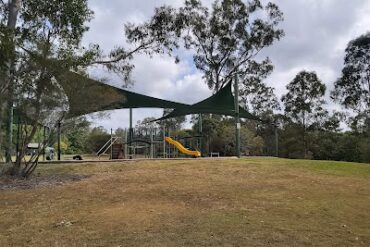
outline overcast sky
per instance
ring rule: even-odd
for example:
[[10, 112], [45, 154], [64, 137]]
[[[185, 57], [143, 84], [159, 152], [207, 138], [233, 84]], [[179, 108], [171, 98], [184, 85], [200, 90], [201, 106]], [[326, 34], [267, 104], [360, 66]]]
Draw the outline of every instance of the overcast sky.
[[[333, 87], [333, 83], [340, 74], [343, 61], [345, 47], [350, 40], [370, 30], [370, 0], [297, 0], [291, 1], [281, 0], [274, 1], [283, 12], [285, 21], [281, 25], [286, 34], [284, 38], [263, 52], [263, 56], [269, 56], [275, 67], [274, 72], [266, 81], [269, 85], [274, 87], [279, 98], [285, 93], [285, 87], [300, 70], [314, 70], [327, 86], [329, 92]], [[179, 64], [175, 64], [173, 59], [165, 56], [156, 56], [152, 58], [140, 56], [133, 60], [135, 67], [132, 78], [135, 82], [130, 90], [148, 95], [170, 100], [191, 104], [201, 100], [211, 95], [205, 83], [202, 83], [202, 75], [194, 68], [191, 59], [183, 59]], [[97, 0], [89, 0], [89, 5], [95, 13], [95, 18], [89, 23], [90, 29], [83, 40], [84, 44], [97, 43], [106, 51], [124, 43], [124, 23], [131, 22], [140, 23], [150, 18], [155, 8], [164, 4], [174, 6], [180, 6], [184, 0], [125, 0], [111, 0], [107, 1]], [[95, 126], [101, 125], [108, 129], [128, 126], [128, 110], [111, 111], [109, 119], [93, 120]], [[134, 109], [134, 122], [150, 116], [159, 117], [163, 114], [161, 109]], [[117, 77], [111, 76], [111, 83], [118, 86], [123, 84]], [[333, 103], [328, 102], [328, 109], [336, 108]], [[208, 0], [204, 0], [205, 5], [212, 2]]]

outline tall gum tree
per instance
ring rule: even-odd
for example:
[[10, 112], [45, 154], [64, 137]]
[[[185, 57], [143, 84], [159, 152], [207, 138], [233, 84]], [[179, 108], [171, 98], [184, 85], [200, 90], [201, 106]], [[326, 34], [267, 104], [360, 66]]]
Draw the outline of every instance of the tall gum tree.
[[331, 94], [334, 100], [339, 103], [347, 109], [353, 110], [356, 115], [349, 119], [352, 121], [350, 122], [352, 129], [359, 133], [363, 133], [367, 132], [370, 137], [370, 33], [367, 33], [349, 42], [345, 51], [344, 65], [341, 76], [334, 84], [335, 87]]
[[304, 153], [307, 157], [306, 129], [311, 125], [315, 123], [316, 120], [322, 116], [327, 115], [327, 111], [322, 107], [325, 103], [324, 98], [326, 87], [320, 80], [315, 72], [301, 71], [295, 77], [286, 87], [288, 91], [281, 99], [284, 105], [284, 110], [286, 115], [290, 117], [295, 122], [302, 126], [302, 136], [304, 144]]
[[[89, 9], [87, 0], [46, 1], [36, 0], [34, 1], [23, 1], [18, 10], [18, 21], [15, 22], [14, 39], [7, 48], [8, 28], [4, 27], [10, 9], [7, 3], [0, 1], [0, 10], [6, 17], [2, 15], [0, 29], [1, 44], [0, 48], [9, 51], [9, 46], [14, 48], [14, 69], [8, 73], [14, 84], [14, 91], [11, 95], [16, 106], [27, 121], [20, 133], [22, 137], [21, 146], [11, 170], [11, 174], [26, 177], [30, 175], [36, 167], [38, 162], [38, 156], [26, 162], [22, 162], [27, 145], [39, 131], [40, 125], [47, 125], [51, 128], [55, 128], [56, 124], [63, 116], [63, 112], [68, 110], [68, 102], [57, 79], [57, 75], [66, 71], [75, 71], [87, 76], [86, 69], [92, 66], [103, 66], [109, 70], [118, 73], [127, 81], [133, 66], [130, 61], [136, 53], [145, 52], [153, 54], [160, 51], [153, 46], [141, 46], [125, 48], [119, 47], [106, 54], [100, 49], [98, 44], [92, 44], [88, 47], [81, 46], [81, 40], [85, 32], [89, 29], [87, 24], [93, 17], [93, 12]], [[5, 59], [13, 59], [12, 54], [1, 53]], [[8, 129], [7, 133], [11, 135], [12, 131]]]
[[276, 4], [270, 2], [264, 5], [258, 0], [249, 1], [229, 0], [215, 1], [210, 9], [202, 5], [201, 1], [195, 0], [185, 0], [184, 6], [176, 9], [169, 6], [163, 6], [156, 9], [154, 14], [149, 21], [141, 25], [130, 24], [126, 26], [129, 42], [143, 44], [150, 43], [154, 40], [171, 54], [181, 45], [194, 52], [193, 58], [196, 68], [203, 72], [204, 79], [211, 90], [218, 91], [232, 79], [235, 73], [239, 75], [242, 93], [246, 93], [251, 88], [250, 84], [255, 84], [254, 88], [261, 84], [263, 79], [272, 72], [273, 66], [268, 58], [257, 60], [256, 57], [262, 49], [271, 45], [283, 37], [284, 33], [279, 27], [279, 23], [283, 20], [283, 15]]
[[[0, 83], [0, 129], [3, 122], [2, 120], [4, 99], [7, 100], [6, 115], [7, 115], [6, 130], [6, 161], [9, 162], [11, 160], [12, 146], [13, 104], [14, 82], [13, 72], [15, 68], [15, 40], [16, 26], [18, 15], [22, 2], [21, 0], [10, 0], [7, 5], [3, 3], [0, 9], [1, 18], [0, 23], [1, 34], [0, 38], [1, 46], [1, 51], [4, 57], [1, 58], [2, 62], [0, 65], [1, 76]], [[0, 146], [1, 144], [1, 134], [0, 136]]]

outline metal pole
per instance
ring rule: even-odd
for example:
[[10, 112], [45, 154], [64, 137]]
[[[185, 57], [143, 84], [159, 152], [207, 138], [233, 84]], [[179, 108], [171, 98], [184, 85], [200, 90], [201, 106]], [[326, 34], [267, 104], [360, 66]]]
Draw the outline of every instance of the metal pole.
[[199, 132], [200, 136], [199, 141], [199, 148], [202, 156], [204, 152], [203, 153], [202, 141], [203, 137], [202, 128], [202, 114], [199, 114], [199, 118], [198, 122], [199, 126]]
[[278, 133], [278, 127], [275, 123], [274, 128], [275, 126], [275, 156], [278, 157], [279, 157], [279, 148]]
[[58, 137], [56, 138], [58, 139], [57, 148], [58, 149], [57, 152], [57, 158], [59, 162], [61, 159], [61, 122], [58, 122], [58, 126], [57, 133]]
[[43, 156], [43, 161], [45, 161], [45, 153], [46, 147], [45, 149], [46, 141], [46, 128], [47, 127], [43, 126], [43, 152], [42, 150]]
[[[167, 150], [168, 150], [167, 153], [167, 157], [170, 158], [171, 158], [171, 145], [168, 145]], [[170, 133], [171, 135], [170, 131], [170, 127], [168, 127], [168, 137], [171, 137]]]
[[152, 126], [150, 129], [150, 158], [154, 159], [152, 158], [154, 158], [154, 135]]
[[166, 158], [166, 148], [165, 133], [165, 127], [163, 127], [163, 158]]
[[133, 133], [132, 124], [133, 112], [131, 107], [129, 110], [129, 129], [128, 144], [129, 142], [128, 151], [128, 155], [131, 159], [132, 157], [132, 145]]
[[235, 135], [236, 141], [236, 155], [239, 159], [240, 157], [240, 128], [239, 109], [239, 103], [238, 98], [239, 100], [238, 82], [238, 77], [236, 73], [235, 72], [234, 78], [235, 76], [234, 87], [234, 93], [235, 111], [235, 129], [236, 137]]
[[128, 156], [128, 132], [126, 128], [125, 130], [125, 156], [126, 160]]
[[133, 116], [133, 111], [131, 107], [129, 110], [129, 124], [130, 138], [132, 138], [133, 131], [132, 126], [133, 118], [132, 120]]
[[18, 116], [17, 121], [18, 119], [17, 128], [17, 137], [16, 150], [16, 154], [18, 158], [19, 152], [20, 136], [20, 124], [21, 126], [20, 121], [20, 114], [18, 114]]
[[110, 152], [111, 150], [110, 155], [110, 159], [113, 159], [113, 147], [112, 146], [113, 142], [112, 137], [113, 139], [113, 131], [111, 127], [110, 134], [111, 134], [110, 141], [110, 150], [111, 148]]

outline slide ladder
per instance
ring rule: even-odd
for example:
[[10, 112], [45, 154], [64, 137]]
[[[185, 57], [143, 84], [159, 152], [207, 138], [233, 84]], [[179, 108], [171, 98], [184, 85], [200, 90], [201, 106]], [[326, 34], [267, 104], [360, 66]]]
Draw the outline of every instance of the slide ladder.
[[198, 151], [196, 151], [190, 150], [186, 148], [179, 142], [175, 140], [174, 140], [170, 137], [165, 137], [165, 141], [173, 145], [182, 153], [196, 157], [200, 157], [201, 155], [202, 154]]

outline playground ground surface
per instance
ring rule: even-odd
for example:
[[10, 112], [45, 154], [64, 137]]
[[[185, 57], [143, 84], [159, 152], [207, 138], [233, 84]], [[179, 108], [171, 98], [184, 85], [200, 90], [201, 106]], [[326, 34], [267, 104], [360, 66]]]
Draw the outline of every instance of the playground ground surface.
[[9, 187], [4, 185], [10, 181], [0, 180], [0, 246], [370, 246], [370, 165], [340, 162], [293, 160], [270, 158], [245, 158], [241, 159], [203, 159], [121, 162], [105, 163], [61, 164], [41, 164], [34, 177], [28, 181], [13, 181]]

